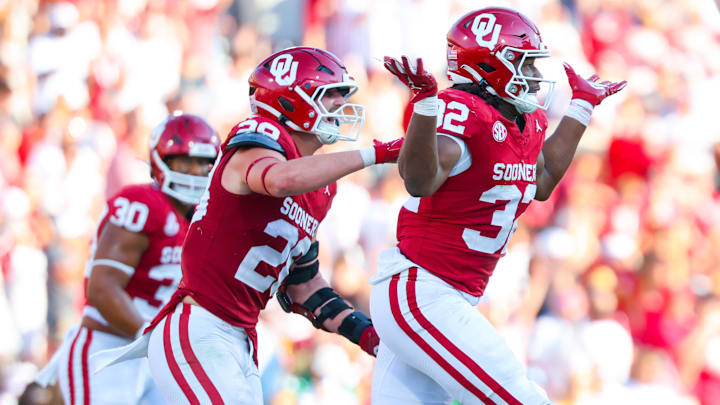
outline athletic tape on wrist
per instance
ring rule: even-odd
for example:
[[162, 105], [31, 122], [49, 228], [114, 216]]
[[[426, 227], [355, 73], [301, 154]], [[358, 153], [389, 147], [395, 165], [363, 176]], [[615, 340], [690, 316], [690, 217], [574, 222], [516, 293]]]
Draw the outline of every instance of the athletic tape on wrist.
[[413, 109], [414, 113], [425, 116], [437, 116], [438, 112], [438, 100], [437, 96], [431, 96], [433, 97], [428, 97], [414, 103]]
[[375, 147], [371, 146], [357, 150], [360, 154], [364, 167], [367, 167], [376, 164], [376, 156]]
[[588, 101], [581, 99], [573, 99], [570, 104], [565, 114], [565, 116], [572, 118], [576, 120], [585, 126], [588, 126], [594, 107]]

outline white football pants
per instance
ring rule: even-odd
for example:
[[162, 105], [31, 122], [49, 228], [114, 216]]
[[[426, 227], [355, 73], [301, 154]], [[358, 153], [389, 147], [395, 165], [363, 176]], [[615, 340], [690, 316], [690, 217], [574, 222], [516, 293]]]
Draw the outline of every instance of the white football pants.
[[515, 357], [508, 346], [485, 317], [475, 307], [479, 299], [456, 289], [422, 268], [413, 267], [398, 271], [377, 270], [386, 277], [374, 278], [370, 306], [373, 323], [381, 341], [374, 370], [372, 385], [372, 405], [417, 404], [445, 404], [457, 399], [464, 405], [480, 404], [545, 405], [551, 403], [544, 391], [527, 377], [523, 366]]
[[181, 303], [152, 330], [148, 350], [151, 371], [159, 389], [169, 404], [236, 405], [262, 405], [262, 393], [259, 372], [252, 355], [253, 349], [243, 328], [231, 325], [199, 306]]
[[80, 327], [76, 333], [68, 336], [73, 341], [69, 344], [63, 344], [63, 351], [60, 355], [58, 365], [58, 382], [64, 401], [66, 405], [117, 405], [166, 404], [157, 388], [151, 376], [147, 359], [143, 358], [127, 361], [93, 374], [95, 365], [90, 355], [103, 350], [116, 348], [129, 344], [131, 340], [115, 335]]

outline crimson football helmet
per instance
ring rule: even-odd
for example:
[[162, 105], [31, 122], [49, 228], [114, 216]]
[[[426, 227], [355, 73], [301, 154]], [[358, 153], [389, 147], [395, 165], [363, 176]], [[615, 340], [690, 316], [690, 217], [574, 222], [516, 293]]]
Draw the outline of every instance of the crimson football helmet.
[[327, 51], [311, 47], [293, 47], [273, 54], [258, 65], [249, 78], [250, 92], [250, 103], [254, 113], [277, 121], [292, 130], [314, 134], [322, 143], [327, 144], [340, 140], [355, 141], [358, 136], [364, 121], [364, 106], [346, 103], [333, 111], [328, 111], [321, 101], [329, 89], [338, 89], [346, 100], [356, 92], [358, 87], [355, 81], [349, 75], [343, 63], [334, 55]]
[[215, 159], [219, 153], [220, 143], [219, 137], [215, 130], [211, 128], [205, 120], [198, 116], [176, 112], [169, 116], [151, 132], [149, 144], [150, 148], [151, 176], [165, 194], [185, 203], [192, 204], [197, 204], [209, 182], [209, 176], [197, 176], [174, 171], [167, 166], [166, 159], [175, 155], [186, 155], [192, 157]]
[[[549, 106], [555, 81], [524, 75], [519, 69], [527, 58], [550, 57], [550, 52], [541, 39], [539, 31], [535, 24], [517, 11], [500, 7], [490, 7], [470, 12], [454, 23], [447, 35], [448, 47], [447, 51], [448, 77], [453, 83], [476, 83], [489, 85], [488, 90], [514, 105], [520, 113], [530, 113], [538, 108], [545, 109]], [[539, 84], [546, 83], [544, 102], [540, 104], [535, 92], [531, 91], [531, 81]]]

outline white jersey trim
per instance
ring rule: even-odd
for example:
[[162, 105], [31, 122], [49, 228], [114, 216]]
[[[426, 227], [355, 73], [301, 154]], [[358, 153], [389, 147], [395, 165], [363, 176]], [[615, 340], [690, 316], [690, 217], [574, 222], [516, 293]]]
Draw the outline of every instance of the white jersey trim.
[[403, 255], [399, 248], [395, 247], [381, 251], [377, 260], [377, 273], [368, 281], [373, 285], [377, 284], [409, 268], [416, 267], [420, 268], [422, 267], [413, 262]]

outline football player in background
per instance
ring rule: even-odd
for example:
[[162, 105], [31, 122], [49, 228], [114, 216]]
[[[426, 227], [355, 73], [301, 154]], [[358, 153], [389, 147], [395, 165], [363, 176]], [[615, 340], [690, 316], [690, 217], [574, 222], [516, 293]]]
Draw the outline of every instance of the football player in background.
[[126, 186], [108, 200], [93, 240], [85, 274], [85, 303], [80, 326], [66, 335], [65, 341], [39, 380], [45, 384], [50, 383], [57, 376], [65, 404], [153, 404], [165, 403], [151, 377], [147, 359], [137, 359], [93, 374], [93, 361], [89, 358], [93, 353], [126, 345], [139, 335], [173, 294], [182, 275], [180, 264], [182, 244], [189, 224], [188, 217], [207, 186], [210, 171], [219, 151], [220, 141], [217, 133], [201, 117], [176, 112], [154, 129], [150, 137], [150, 156], [152, 183]]
[[356, 140], [364, 120], [363, 106], [347, 103], [357, 86], [339, 59], [327, 51], [309, 47], [295, 47], [275, 53], [259, 64], [250, 77], [250, 101], [255, 114], [232, 128], [211, 174], [210, 186], [195, 211], [182, 252], [183, 277], [173, 298], [152, 323], [146, 335], [133, 345], [146, 351], [154, 379], [170, 404], [263, 404], [256, 356], [258, 343], [255, 328], [260, 313], [274, 294], [284, 309], [304, 315], [318, 328], [344, 336], [372, 355], [376, 352], [378, 338], [367, 316], [352, 309], [318, 273], [316, 230], [329, 209], [336, 192], [336, 180], [370, 165], [396, 161], [401, 142], [379, 143], [365, 149], [314, 155], [321, 146], [340, 140]]
[[[524, 369], [501, 336], [475, 307], [517, 224], [517, 220], [533, 199], [546, 200], [567, 170], [595, 106], [624, 87], [626, 83], [598, 82], [597, 75], [584, 80], [566, 64], [565, 68], [573, 96], [569, 108], [551, 137], [545, 140], [547, 124], [546, 111], [554, 83], [543, 78], [534, 64], [537, 58], [551, 56], [533, 22], [516, 11], [503, 8], [487, 8], [467, 13], [454, 24], [448, 34], [448, 74], [453, 86], [437, 94], [436, 81], [422, 67], [421, 59], [413, 67], [404, 56], [401, 61], [386, 57], [385, 67], [413, 90], [414, 111], [398, 161], [399, 171], [412, 197], [400, 211], [397, 230], [398, 246], [380, 255], [369, 307], [381, 341], [374, 372], [371, 397], [374, 405], [405, 404], [439, 404], [457, 400], [464, 404], [550, 404], [542, 389], [526, 377]], [[543, 101], [538, 96], [541, 87], [546, 93]]]

